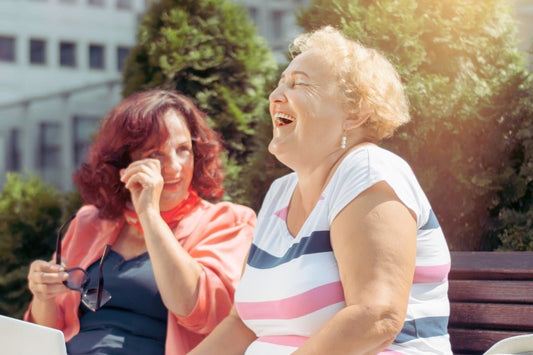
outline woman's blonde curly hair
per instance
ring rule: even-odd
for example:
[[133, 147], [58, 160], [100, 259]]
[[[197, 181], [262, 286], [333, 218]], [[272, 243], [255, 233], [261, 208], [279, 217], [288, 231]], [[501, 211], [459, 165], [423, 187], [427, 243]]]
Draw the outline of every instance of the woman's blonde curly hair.
[[329, 65], [345, 95], [349, 114], [359, 116], [362, 111], [370, 114], [366, 125], [370, 135], [369, 139], [377, 142], [384, 138], [392, 136], [395, 129], [410, 120], [408, 104], [401, 81], [397, 72], [390, 62], [376, 50], [366, 47], [355, 41], [347, 39], [341, 32], [329, 25], [315, 31], [299, 35], [293, 41], [289, 48], [292, 57], [309, 50], [318, 50]]

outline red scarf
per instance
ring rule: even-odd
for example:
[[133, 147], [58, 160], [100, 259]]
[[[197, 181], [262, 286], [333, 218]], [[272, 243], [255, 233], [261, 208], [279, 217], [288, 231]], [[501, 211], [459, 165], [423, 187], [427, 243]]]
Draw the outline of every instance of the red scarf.
[[[173, 229], [178, 225], [179, 221], [193, 209], [200, 200], [196, 192], [190, 188], [188, 190], [188, 197], [184, 200], [180, 202], [177, 206], [170, 210], [160, 212], [161, 216], [171, 229]], [[142, 229], [136, 212], [128, 209], [124, 211], [125, 220], [131, 225], [137, 228], [142, 235], [143, 233]]]

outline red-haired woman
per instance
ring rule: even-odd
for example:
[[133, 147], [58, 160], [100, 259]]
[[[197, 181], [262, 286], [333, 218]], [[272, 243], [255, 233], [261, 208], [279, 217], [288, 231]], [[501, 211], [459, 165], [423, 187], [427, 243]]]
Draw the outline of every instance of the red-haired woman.
[[33, 299], [24, 319], [40, 324], [60, 329], [64, 332], [68, 354], [184, 354], [193, 347], [227, 315], [231, 307], [235, 288], [245, 256], [249, 248], [256, 219], [254, 212], [246, 207], [226, 202], [209, 203], [222, 195], [222, 174], [219, 154], [222, 148], [219, 137], [206, 123], [205, 116], [189, 99], [174, 91], [153, 89], [136, 93], [126, 98], [106, 116], [89, 152], [89, 161], [74, 174], [74, 181], [79, 188], [84, 204], [73, 219], [58, 246], [53, 261], [36, 260], [31, 264], [28, 279]]

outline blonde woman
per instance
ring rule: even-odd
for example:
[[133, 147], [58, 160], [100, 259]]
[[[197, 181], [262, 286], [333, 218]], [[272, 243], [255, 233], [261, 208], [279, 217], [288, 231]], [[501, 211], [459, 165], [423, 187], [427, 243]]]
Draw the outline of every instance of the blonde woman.
[[270, 95], [270, 111], [274, 128], [269, 151], [294, 171], [271, 184], [259, 213], [253, 242], [235, 298], [235, 305], [230, 314], [191, 354], [406, 354], [451, 354], [447, 325], [449, 313], [447, 276], [450, 268], [450, 255], [444, 236], [427, 199], [408, 164], [398, 156], [378, 146], [379, 141], [391, 135], [397, 127], [409, 121], [408, 105], [399, 77], [392, 65], [379, 53], [348, 39], [330, 26], [295, 38], [292, 47], [294, 58], [282, 74], [277, 87]]

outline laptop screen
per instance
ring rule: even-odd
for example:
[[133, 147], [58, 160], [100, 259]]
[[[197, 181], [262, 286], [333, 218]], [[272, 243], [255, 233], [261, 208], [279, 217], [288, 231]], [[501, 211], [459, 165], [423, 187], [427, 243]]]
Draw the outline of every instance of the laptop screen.
[[52, 328], [43, 326], [17, 319], [0, 315], [0, 341], [2, 352], [6, 354], [29, 355], [41, 354], [54, 355], [66, 355], [66, 347], [63, 333], [59, 330]]

